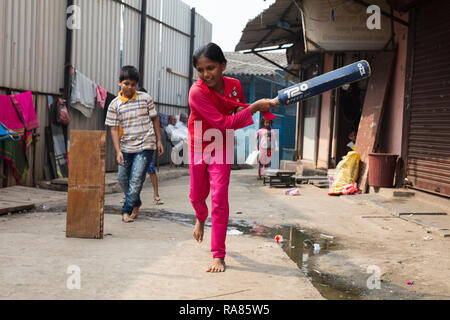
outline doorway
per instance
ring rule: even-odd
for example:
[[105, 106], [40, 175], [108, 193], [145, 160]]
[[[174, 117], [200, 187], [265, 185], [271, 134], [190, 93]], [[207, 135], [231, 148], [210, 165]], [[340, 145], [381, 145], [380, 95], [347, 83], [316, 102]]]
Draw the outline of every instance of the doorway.
[[[335, 155], [336, 165], [350, 151], [352, 151], [352, 143], [351, 136], [353, 132], [355, 142], [361, 117], [368, 81], [365, 79], [336, 89], [336, 130], [335, 134], [336, 144]], [[335, 63], [335, 69], [339, 68], [365, 58], [358, 53], [343, 53], [336, 55]]]
[[[301, 150], [302, 160], [310, 161], [315, 163], [317, 155], [319, 122], [319, 115], [321, 99], [320, 95], [318, 95], [301, 102], [301, 109], [302, 146]], [[305, 81], [317, 76], [321, 73], [321, 65], [320, 60], [321, 56], [317, 55], [311, 61], [302, 61], [302, 81]]]

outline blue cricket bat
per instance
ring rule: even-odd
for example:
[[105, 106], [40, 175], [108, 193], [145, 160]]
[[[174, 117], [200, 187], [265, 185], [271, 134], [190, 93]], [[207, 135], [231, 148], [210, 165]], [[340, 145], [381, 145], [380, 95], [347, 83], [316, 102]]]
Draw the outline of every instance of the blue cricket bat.
[[342, 86], [354, 82], [367, 78], [371, 75], [371, 69], [369, 64], [366, 60], [362, 60], [311, 79], [279, 91], [278, 97], [273, 99], [275, 103], [283, 105], [288, 105], [317, 95], [322, 93]]

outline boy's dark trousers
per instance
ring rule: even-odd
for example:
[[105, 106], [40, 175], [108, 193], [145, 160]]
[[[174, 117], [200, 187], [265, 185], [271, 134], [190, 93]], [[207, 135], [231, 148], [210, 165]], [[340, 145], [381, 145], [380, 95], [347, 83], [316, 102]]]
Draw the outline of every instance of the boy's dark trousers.
[[138, 153], [123, 153], [124, 161], [124, 166], [119, 166], [118, 177], [119, 182], [125, 194], [125, 202], [122, 209], [122, 214], [131, 214], [134, 208], [142, 205], [140, 194], [146, 178], [146, 174], [153, 157], [154, 150], [145, 150]]

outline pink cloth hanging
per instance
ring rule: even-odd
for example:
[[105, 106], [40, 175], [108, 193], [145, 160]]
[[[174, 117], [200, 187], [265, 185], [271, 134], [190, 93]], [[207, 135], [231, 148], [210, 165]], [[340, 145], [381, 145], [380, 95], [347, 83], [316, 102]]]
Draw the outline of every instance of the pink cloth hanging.
[[12, 103], [11, 96], [7, 95], [0, 95], [0, 121], [7, 127], [11, 130], [24, 130], [24, 125]]
[[107, 91], [99, 85], [97, 83], [96, 87], [96, 91], [97, 101], [99, 105], [102, 109], [104, 109], [107, 96]]
[[23, 119], [26, 131], [30, 131], [39, 127], [40, 125], [36, 113], [33, 101], [32, 91], [28, 91], [23, 93], [13, 96], [13, 99], [15, 99], [15, 104], [19, 111], [23, 115]]

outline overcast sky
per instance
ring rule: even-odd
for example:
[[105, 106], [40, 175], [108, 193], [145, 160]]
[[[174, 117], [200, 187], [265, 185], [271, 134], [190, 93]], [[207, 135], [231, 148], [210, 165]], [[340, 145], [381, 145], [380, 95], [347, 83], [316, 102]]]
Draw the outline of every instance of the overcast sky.
[[233, 51], [240, 40], [242, 32], [248, 21], [254, 18], [265, 9], [275, 2], [275, 0], [189, 0], [181, 0], [197, 10], [197, 12], [213, 24], [213, 42], [217, 43], [224, 51]]

